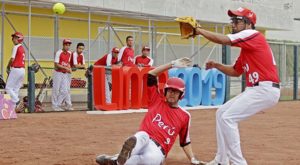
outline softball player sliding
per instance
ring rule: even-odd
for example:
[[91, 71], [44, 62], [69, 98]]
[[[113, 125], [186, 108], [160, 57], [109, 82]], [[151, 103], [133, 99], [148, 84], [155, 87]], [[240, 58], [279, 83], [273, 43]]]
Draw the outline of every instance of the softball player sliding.
[[[70, 97], [70, 80], [71, 70], [70, 63], [71, 53], [69, 50], [71, 43], [72, 43], [70, 39], [64, 39], [63, 42], [63, 47], [62, 49], [57, 51], [55, 56], [54, 63], [55, 69], [53, 73], [53, 78], [52, 99], [52, 107], [54, 111], [72, 110], [72, 105]], [[63, 103], [67, 103], [64, 106]]]
[[147, 84], [148, 86], [148, 94], [149, 104], [148, 111], [143, 120], [137, 133], [126, 140], [119, 154], [115, 156], [100, 155], [96, 158], [96, 162], [101, 165], [136, 165], [140, 164], [145, 165], [161, 165], [167, 156], [176, 139], [178, 134], [180, 139], [180, 145], [183, 149], [187, 157], [192, 164], [200, 164], [204, 163], [196, 159], [192, 150], [189, 132], [191, 117], [187, 111], [178, 106], [178, 101], [184, 96], [185, 86], [184, 81], [179, 78], [169, 78], [166, 83], [164, 90], [165, 97], [159, 94], [158, 87], [157, 76], [161, 73], [173, 67], [185, 67], [190, 65], [191, 61], [187, 58], [184, 58], [173, 61], [172, 63], [165, 64], [158, 67], [153, 70], [149, 71]]
[[274, 106], [278, 101], [280, 96], [279, 81], [276, 64], [270, 47], [266, 41], [265, 37], [260, 32], [256, 31], [254, 26], [256, 22], [256, 14], [247, 8], [240, 8], [235, 11], [229, 9], [227, 14], [231, 17], [232, 33], [227, 35], [227, 36], [207, 31], [199, 27], [196, 28], [196, 35], [200, 34], [209, 40], [220, 44], [236, 46], [241, 48], [241, 52], [237, 60], [233, 66], [225, 65], [212, 61], [206, 63], [206, 69], [216, 68], [229, 76], [237, 77], [244, 73], [246, 74], [246, 82], [247, 87], [244, 92], [227, 102], [218, 109], [216, 115], [217, 153], [215, 158], [206, 165], [218, 165], [229, 164], [230, 161], [232, 165], [248, 165], [244, 157], [243, 157], [240, 145], [240, 138], [238, 126], [239, 122], [246, 119], [255, 114], [267, 108]]
[[17, 109], [20, 102], [18, 97], [20, 88], [22, 87], [25, 74], [25, 52], [24, 48], [21, 43], [22, 43], [24, 38], [21, 32], [16, 32], [15, 33], [11, 35], [14, 46], [12, 50], [12, 54], [8, 64], [7, 67], [8, 78], [6, 84], [6, 89], [5, 87], [6, 92], [10, 95], [13, 102], [17, 104], [16, 110]]

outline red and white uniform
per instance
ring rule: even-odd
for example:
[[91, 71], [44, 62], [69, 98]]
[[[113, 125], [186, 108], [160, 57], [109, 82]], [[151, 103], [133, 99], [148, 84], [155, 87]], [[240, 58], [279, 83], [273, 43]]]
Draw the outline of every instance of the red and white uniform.
[[[70, 92], [70, 85], [71, 81], [70, 74], [64, 69], [60, 69], [56, 68], [53, 73], [53, 79], [52, 98], [52, 106], [55, 110], [55, 108], [59, 108], [65, 101], [68, 107], [72, 105], [71, 101]], [[69, 51], [58, 50], [55, 56], [54, 63], [57, 63], [64, 66], [70, 66], [71, 52]]]
[[13, 60], [10, 67], [12, 67], [11, 68], [6, 84], [6, 91], [9, 95], [10, 93], [11, 98], [14, 103], [17, 103], [19, 100], [18, 95], [19, 97], [19, 91], [23, 84], [23, 82], [25, 74], [25, 68], [24, 70], [25, 64], [25, 51], [22, 45], [23, 44], [18, 44], [13, 47], [12, 52], [11, 58], [13, 58]]
[[12, 54], [11, 58], [14, 58], [14, 60], [11, 65], [11, 67], [18, 68], [24, 68], [25, 66], [25, 51], [23, 46], [21, 45], [23, 44], [20, 44], [16, 45], [13, 47]]
[[241, 74], [244, 72], [246, 73], [246, 80], [247, 86], [252, 86], [256, 83], [262, 81], [271, 81], [279, 84], [279, 79], [277, 71], [276, 65], [272, 51], [270, 47], [266, 41], [264, 36], [259, 32], [255, 30], [245, 30], [236, 34], [229, 34], [228, 36], [232, 42], [232, 46], [234, 46], [242, 48], [240, 55], [234, 65], [234, 69]]
[[255, 30], [249, 29], [235, 34], [230, 34], [227, 36], [231, 39], [232, 46], [240, 47], [241, 51], [240, 55], [234, 65], [234, 68], [239, 74], [246, 73], [247, 87], [244, 92], [227, 102], [218, 109], [216, 113], [216, 126], [218, 150], [215, 159], [215, 161], [221, 164], [227, 164], [229, 160], [232, 165], [247, 165], [247, 162], [243, 156], [241, 150], [238, 123], [261, 111], [273, 106], [278, 102], [280, 95], [280, 90], [278, 87], [279, 80], [275, 61], [270, 47], [261, 33]]
[[[58, 50], [60, 51], [56, 51], [58, 52], [56, 53], [54, 62], [59, 64], [63, 66], [70, 66], [71, 52], [69, 51]], [[54, 69], [58, 72], [66, 73], [66, 70], [62, 69]]]
[[[176, 140], [177, 135], [179, 135], [179, 141], [181, 148], [191, 143], [189, 133], [191, 117], [189, 113], [185, 110], [179, 107], [177, 108], [171, 108], [166, 102], [163, 96], [159, 94], [157, 85], [152, 86], [148, 86], [148, 111], [145, 116], [140, 126], [139, 132], [134, 135], [137, 139], [137, 143], [132, 151], [131, 156], [126, 162], [125, 165], [129, 165], [148, 164], [151, 162], [151, 164], [162, 164], [165, 158], [168, 154]], [[153, 76], [148, 74], [148, 79], [149, 81], [149, 76]]]
[[150, 137], [159, 143], [162, 147], [167, 155], [174, 143], [176, 139], [177, 135], [179, 135], [180, 141], [180, 146], [182, 147], [190, 143], [189, 130], [190, 122], [191, 118], [190, 113], [180, 107], [176, 108], [171, 108], [166, 102], [164, 97], [160, 95], [156, 86], [151, 86], [153, 87], [148, 87], [148, 95], [149, 103], [148, 112], [145, 116], [139, 129], [148, 133]]
[[118, 58], [117, 57], [113, 57], [111, 53], [107, 54], [106, 54], [101, 58], [94, 63], [94, 65], [97, 65], [110, 66], [117, 63], [118, 62]]
[[139, 66], [140, 65], [146, 67], [151, 67], [153, 64], [153, 59], [147, 56], [145, 56], [139, 55], [135, 57], [135, 64]]
[[76, 65], [85, 65], [85, 61], [83, 53], [82, 53], [78, 55], [79, 54], [75, 51], [76, 52], [73, 52], [71, 56], [70, 63], [71, 67], [74, 67]]
[[118, 61], [121, 61], [124, 67], [125, 66], [135, 66], [134, 63], [134, 52], [133, 48], [127, 47], [129, 46], [125, 46], [121, 48], [119, 53], [118, 56]]

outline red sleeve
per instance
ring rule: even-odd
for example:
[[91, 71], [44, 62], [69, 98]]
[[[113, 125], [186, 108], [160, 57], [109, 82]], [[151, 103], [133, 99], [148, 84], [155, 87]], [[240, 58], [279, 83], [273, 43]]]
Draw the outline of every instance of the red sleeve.
[[246, 30], [244, 30], [240, 32], [233, 34], [229, 34], [227, 35], [231, 41], [231, 45], [237, 47], [238, 47], [246, 49], [251, 49], [255, 47], [255, 45], [251, 42], [247, 42], [249, 41], [256, 37], [260, 34], [258, 31], [250, 29]]
[[189, 113], [185, 111], [188, 115], [187, 119], [185, 120], [184, 121], [183, 126], [179, 133], [179, 142], [181, 147], [183, 147], [191, 143], [190, 140], [189, 130], [190, 128], [190, 118], [191, 118]]
[[244, 72], [242, 64], [241, 56], [239, 56], [235, 63], [233, 67], [235, 71], [236, 71], [240, 74], [242, 74]]
[[157, 100], [161, 99], [161, 97], [158, 90], [157, 86], [148, 86], [147, 90], [149, 91], [147, 91], [148, 97], [148, 105], [151, 106], [151, 104], [155, 103], [153, 102], [157, 102]]
[[94, 65], [105, 65], [106, 67], [106, 62], [107, 54], [105, 55], [94, 63]]

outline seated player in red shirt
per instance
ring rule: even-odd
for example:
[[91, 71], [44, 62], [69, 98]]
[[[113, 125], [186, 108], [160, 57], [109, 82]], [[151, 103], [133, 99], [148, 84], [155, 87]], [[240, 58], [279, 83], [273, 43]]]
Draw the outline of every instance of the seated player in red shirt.
[[145, 46], [142, 49], [142, 55], [139, 55], [135, 57], [135, 61], [134, 59], [136, 65], [140, 67], [151, 67], [153, 64], [153, 60], [150, 56], [149, 58], [150, 48], [151, 47]]
[[179, 142], [191, 164], [202, 164], [204, 163], [196, 159], [192, 150], [190, 137], [189, 133], [191, 117], [190, 113], [178, 106], [178, 102], [184, 96], [185, 84], [182, 79], [174, 77], [168, 79], [165, 85], [164, 92], [165, 97], [159, 94], [157, 76], [161, 73], [173, 67], [185, 67], [190, 65], [191, 61], [187, 58], [182, 58], [160, 66], [150, 71], [148, 75], [148, 98], [149, 104], [148, 111], [145, 115], [140, 127], [139, 131], [125, 141], [120, 153], [114, 156], [100, 155], [96, 158], [96, 162], [101, 165], [136, 165], [140, 164], [147, 165], [161, 165], [164, 161], [172, 147], [176, 139], [177, 135], [179, 135]]

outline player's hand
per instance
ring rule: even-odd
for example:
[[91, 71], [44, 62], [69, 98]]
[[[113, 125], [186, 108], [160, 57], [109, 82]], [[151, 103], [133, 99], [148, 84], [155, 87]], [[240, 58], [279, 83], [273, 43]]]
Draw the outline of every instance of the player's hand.
[[191, 66], [192, 63], [190, 59], [186, 57], [182, 58], [175, 60], [171, 62], [172, 66], [173, 67], [177, 68], [181, 68]]
[[215, 68], [216, 64], [216, 62], [212, 61], [208, 61], [206, 64], [206, 70], [210, 69]]

